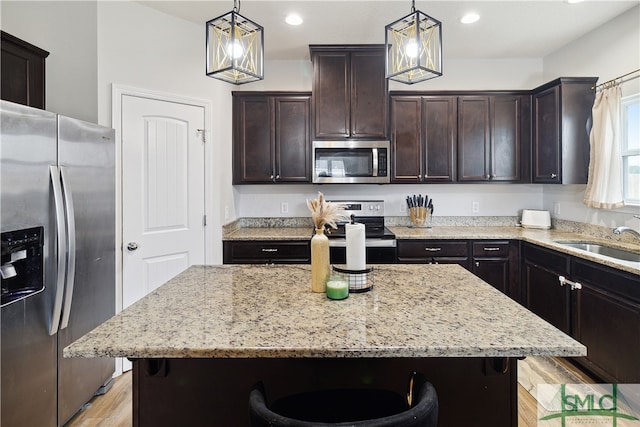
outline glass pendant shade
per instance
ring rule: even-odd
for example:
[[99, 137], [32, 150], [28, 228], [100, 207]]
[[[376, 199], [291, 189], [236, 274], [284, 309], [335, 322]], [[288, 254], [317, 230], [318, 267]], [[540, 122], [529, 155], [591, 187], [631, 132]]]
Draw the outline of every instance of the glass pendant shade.
[[206, 74], [211, 77], [238, 85], [264, 79], [264, 36], [263, 27], [244, 17], [237, 12], [233, 11], [211, 20], [206, 23], [206, 43], [207, 55]]
[[442, 33], [441, 22], [419, 11], [412, 11], [412, 13], [390, 24], [385, 27], [386, 65], [386, 78], [408, 84], [411, 84], [437, 77], [442, 76]]

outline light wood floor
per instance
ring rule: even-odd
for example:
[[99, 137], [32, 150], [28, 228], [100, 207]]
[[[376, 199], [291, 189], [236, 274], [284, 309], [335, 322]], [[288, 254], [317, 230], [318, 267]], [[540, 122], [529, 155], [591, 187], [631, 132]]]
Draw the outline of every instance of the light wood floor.
[[[77, 414], [65, 427], [132, 427], [132, 404], [131, 371], [123, 375], [116, 378], [113, 386], [105, 395], [96, 397], [89, 402], [84, 409]], [[537, 401], [522, 384], [518, 384], [518, 427], [537, 427]], [[537, 368], [547, 370], [544, 374], [552, 378], [563, 378], [568, 373], [576, 381], [591, 383], [592, 380], [567, 362], [553, 359], [554, 363], [550, 363], [546, 360], [542, 363], [536, 364]]]

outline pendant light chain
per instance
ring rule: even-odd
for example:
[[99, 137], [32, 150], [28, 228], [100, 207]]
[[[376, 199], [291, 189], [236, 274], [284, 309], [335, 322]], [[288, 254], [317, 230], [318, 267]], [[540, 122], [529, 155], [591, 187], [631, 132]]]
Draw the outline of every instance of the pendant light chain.
[[411, 13], [415, 13], [415, 0], [412, 0], [412, 2]]
[[240, 11], [240, 0], [234, 0], [234, 3], [233, 12], [239, 13]]

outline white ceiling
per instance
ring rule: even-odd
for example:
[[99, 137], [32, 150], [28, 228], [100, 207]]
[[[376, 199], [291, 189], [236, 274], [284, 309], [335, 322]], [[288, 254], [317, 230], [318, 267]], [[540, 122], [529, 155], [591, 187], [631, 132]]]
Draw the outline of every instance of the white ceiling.
[[[531, 1], [518, 0], [498, 1], [415, 1], [416, 9], [442, 22], [444, 58], [540, 58], [556, 50], [633, 7], [640, 4], [640, 0], [589, 0], [576, 4], [570, 4], [563, 0]], [[384, 26], [410, 13], [411, 0], [349, 1], [306, 0], [298, 1], [243, 0], [240, 4], [240, 14], [264, 27], [265, 60], [300, 60], [309, 58], [308, 44], [351, 44], [384, 43]], [[140, 3], [183, 19], [202, 25], [204, 38], [206, 21], [231, 11], [234, 0], [216, 0], [198, 1], [176, 0], [172, 1], [140, 1]], [[471, 10], [482, 16], [476, 24], [462, 25], [458, 19]], [[294, 11], [303, 17], [304, 23], [297, 27], [286, 25], [284, 17]]]

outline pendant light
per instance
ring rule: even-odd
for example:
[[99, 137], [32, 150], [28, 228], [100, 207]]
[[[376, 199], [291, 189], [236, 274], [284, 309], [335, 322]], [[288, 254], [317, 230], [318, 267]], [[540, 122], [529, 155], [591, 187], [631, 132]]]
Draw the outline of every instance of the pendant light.
[[264, 38], [263, 27], [239, 14], [240, 10], [240, 0], [234, 0], [234, 6], [232, 11], [206, 22], [206, 43], [207, 57], [206, 72], [207, 76], [215, 78], [238, 85], [264, 79]]
[[386, 78], [408, 84], [411, 84], [437, 77], [442, 76], [442, 27], [441, 22], [415, 9], [415, 0], [413, 0], [410, 14], [390, 24], [385, 27], [386, 67]]

